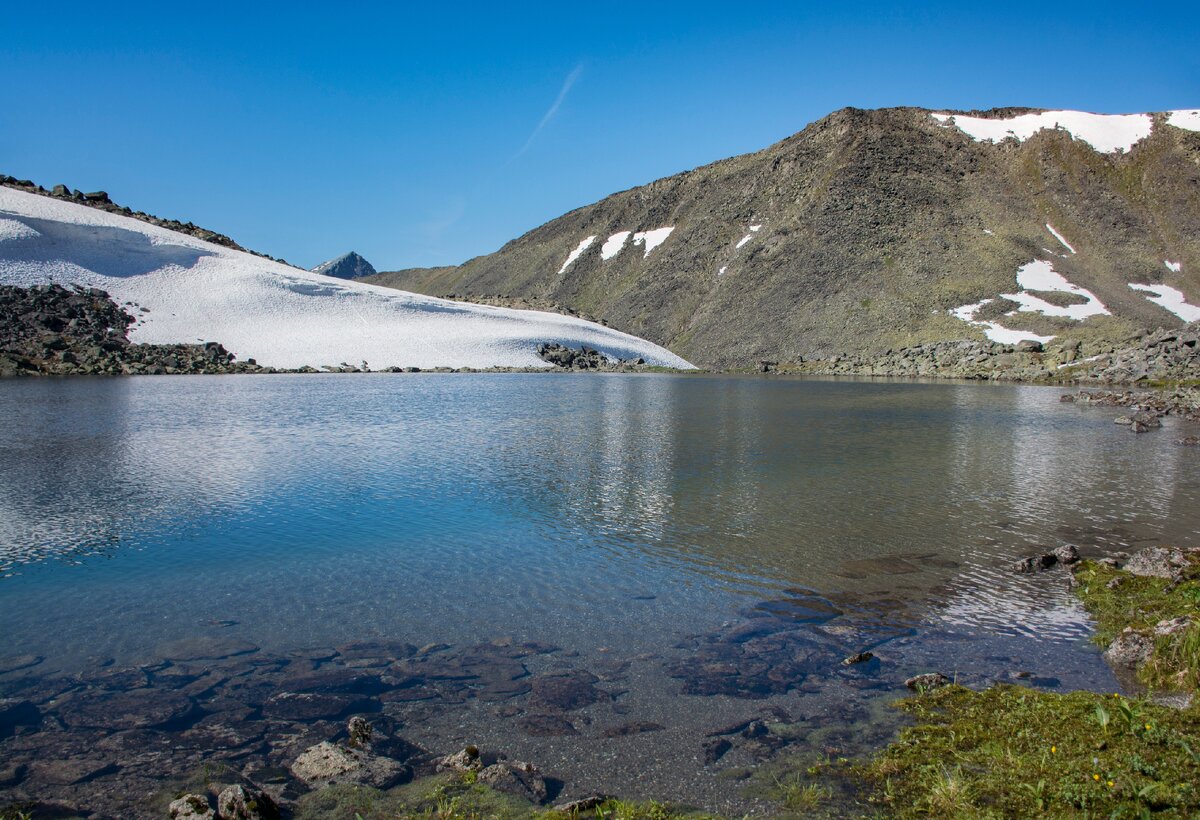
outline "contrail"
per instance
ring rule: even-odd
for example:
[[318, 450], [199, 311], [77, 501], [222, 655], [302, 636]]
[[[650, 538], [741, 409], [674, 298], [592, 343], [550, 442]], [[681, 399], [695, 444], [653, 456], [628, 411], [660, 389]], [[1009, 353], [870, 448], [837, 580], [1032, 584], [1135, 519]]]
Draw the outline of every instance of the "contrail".
[[512, 159], [519, 157], [528, 150], [536, 137], [556, 114], [570, 90], [581, 74], [583, 67], [581, 63], [575, 67], [566, 78], [556, 98], [527, 139], [525, 143]]

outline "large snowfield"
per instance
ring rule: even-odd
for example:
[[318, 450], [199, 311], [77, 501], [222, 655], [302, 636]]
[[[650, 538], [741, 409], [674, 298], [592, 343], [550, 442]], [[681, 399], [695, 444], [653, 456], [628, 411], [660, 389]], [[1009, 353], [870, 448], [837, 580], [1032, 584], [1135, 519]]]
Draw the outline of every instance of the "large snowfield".
[[132, 341], [150, 343], [220, 342], [241, 360], [253, 358], [261, 365], [285, 368], [368, 363], [369, 367], [549, 367], [535, 353], [539, 342], [592, 347], [612, 358], [644, 359], [648, 364], [686, 369], [693, 366], [668, 350], [631, 335], [568, 316], [461, 303], [322, 276], [125, 217], [81, 205], [0, 187], [0, 284], [28, 286], [53, 282], [102, 288], [140, 319], [129, 331]]

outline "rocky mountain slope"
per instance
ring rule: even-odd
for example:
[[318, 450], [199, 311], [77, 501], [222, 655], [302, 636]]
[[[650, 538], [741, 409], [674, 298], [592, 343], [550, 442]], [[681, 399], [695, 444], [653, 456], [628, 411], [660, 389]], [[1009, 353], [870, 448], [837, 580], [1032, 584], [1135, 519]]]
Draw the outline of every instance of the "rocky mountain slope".
[[352, 251], [323, 263], [312, 269], [314, 273], [341, 279], [353, 279], [376, 275], [376, 270], [368, 261], [356, 252]]
[[842, 109], [763, 151], [718, 162], [623, 192], [567, 214], [459, 267], [387, 272], [364, 281], [457, 298], [519, 299], [559, 304], [660, 344], [699, 365], [730, 367], [882, 351], [947, 340], [1095, 342], [1130, 338], [1144, 328], [1177, 327], [1200, 315], [1200, 111], [1110, 116], [1011, 108], [967, 113], [900, 108], [880, 110]]

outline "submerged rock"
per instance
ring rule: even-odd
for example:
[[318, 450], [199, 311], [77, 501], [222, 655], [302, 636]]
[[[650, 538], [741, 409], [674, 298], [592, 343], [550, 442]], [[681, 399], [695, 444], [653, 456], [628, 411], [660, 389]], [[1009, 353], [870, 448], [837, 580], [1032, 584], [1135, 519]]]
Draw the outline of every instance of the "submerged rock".
[[1052, 553], [1045, 553], [1040, 555], [1027, 557], [1017, 562], [1014, 566], [1014, 570], [1021, 573], [1033, 573], [1051, 568], [1058, 563], [1057, 555]]

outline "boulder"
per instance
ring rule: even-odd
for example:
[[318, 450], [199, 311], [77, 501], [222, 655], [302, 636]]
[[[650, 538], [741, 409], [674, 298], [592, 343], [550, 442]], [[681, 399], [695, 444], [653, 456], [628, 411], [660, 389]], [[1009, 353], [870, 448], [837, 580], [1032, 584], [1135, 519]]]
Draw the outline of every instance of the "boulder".
[[439, 772], [448, 771], [457, 773], [478, 772], [482, 770], [483, 764], [478, 747], [469, 745], [462, 750], [441, 758], [435, 761], [435, 771]]
[[1165, 578], [1169, 579], [1173, 577], [1189, 563], [1188, 555], [1196, 550], [1186, 550], [1174, 547], [1149, 547], [1136, 552], [1126, 563], [1124, 569], [1131, 574], [1141, 576]]
[[1105, 659], [1115, 667], [1134, 670], [1148, 660], [1153, 650], [1153, 641], [1148, 637], [1128, 627], [1114, 639], [1104, 653]]
[[1077, 563], [1080, 559], [1080, 554], [1076, 546], [1068, 544], [1061, 546], [1054, 550], [1053, 554], [1058, 563], [1065, 565]]
[[546, 801], [548, 794], [546, 782], [537, 768], [530, 763], [502, 761], [482, 769], [478, 775], [477, 781], [487, 785], [498, 791], [520, 797], [536, 804], [541, 804]]
[[281, 813], [279, 807], [271, 797], [260, 789], [238, 785], [231, 785], [222, 790], [217, 799], [217, 807], [220, 820], [279, 820]]
[[1014, 566], [1015, 571], [1023, 573], [1032, 573], [1048, 569], [1054, 566], [1058, 563], [1057, 555], [1053, 553], [1045, 553], [1040, 555], [1027, 557], [1017, 562]]
[[386, 789], [403, 782], [410, 773], [407, 767], [395, 760], [375, 754], [363, 749], [346, 748], [324, 740], [301, 753], [289, 768], [297, 778], [312, 788], [321, 788], [334, 784], [360, 785], [380, 789]]
[[168, 808], [170, 820], [216, 820], [216, 815], [206, 796], [192, 793], [183, 796], [171, 802]]
[[910, 678], [905, 681], [905, 685], [911, 690], [921, 692], [937, 689], [952, 684], [951, 679], [939, 672], [921, 674]]

